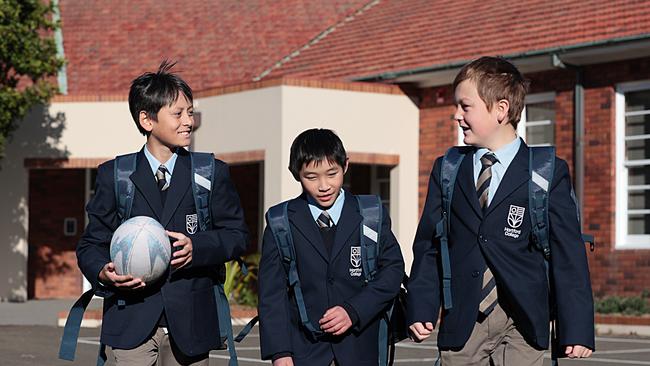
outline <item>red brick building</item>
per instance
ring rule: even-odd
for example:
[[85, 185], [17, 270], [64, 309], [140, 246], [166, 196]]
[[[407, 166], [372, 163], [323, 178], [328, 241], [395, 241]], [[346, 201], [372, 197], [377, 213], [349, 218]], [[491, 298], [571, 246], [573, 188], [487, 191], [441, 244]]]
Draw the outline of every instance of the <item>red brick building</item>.
[[[446, 2], [430, 0], [318, 1], [239, 2], [215, 1], [164, 2], [142, 1], [127, 8], [96, 1], [61, 0], [63, 48], [68, 63], [61, 83], [67, 88], [66, 100], [123, 101], [131, 79], [144, 70], [152, 70], [163, 57], [178, 60], [182, 74], [199, 94], [242, 84], [287, 78], [314, 79], [337, 83], [361, 82], [397, 85], [419, 110], [419, 200], [421, 209], [433, 160], [459, 141], [457, 127], [451, 119], [454, 108], [450, 84], [461, 65], [483, 55], [501, 55], [515, 63], [532, 82], [519, 132], [531, 144], [553, 144], [570, 166], [582, 207], [584, 230], [597, 236], [597, 250], [589, 255], [594, 291], [598, 297], [606, 294], [637, 295], [650, 285], [650, 1], [523, 1], [512, 3], [491, 0]], [[61, 172], [54, 153], [51, 159], [25, 161], [30, 187], [29, 255], [28, 288], [30, 297], [74, 297], [81, 289], [73, 252], [76, 237], [49, 236], [47, 216], [77, 217], [79, 235], [83, 222], [83, 180], [84, 170], [66, 169], [66, 179], [56, 178]], [[233, 175], [244, 200], [252, 232], [259, 232], [263, 191], [256, 182], [261, 178], [259, 164], [243, 159]], [[66, 197], [48, 194], [43, 183], [59, 185]], [[54, 273], [64, 273], [65, 280], [48, 281]], [[89, 161], [82, 167], [86, 169], [99, 161]], [[395, 122], [395, 131], [403, 127]]]

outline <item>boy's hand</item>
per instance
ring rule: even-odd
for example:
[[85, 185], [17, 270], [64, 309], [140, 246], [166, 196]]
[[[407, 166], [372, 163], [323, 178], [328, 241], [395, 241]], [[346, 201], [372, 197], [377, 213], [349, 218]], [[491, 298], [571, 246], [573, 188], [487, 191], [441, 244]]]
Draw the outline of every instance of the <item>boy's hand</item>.
[[98, 276], [100, 282], [105, 285], [111, 285], [120, 289], [131, 290], [135, 290], [140, 289], [145, 287], [145, 283], [139, 278], [135, 278], [131, 275], [118, 275], [115, 271], [115, 266], [113, 262], [109, 262], [103, 267]]
[[591, 356], [592, 352], [592, 350], [586, 347], [579, 345], [575, 345], [573, 346], [566, 346], [565, 351], [565, 355], [570, 358], [587, 358]]
[[322, 318], [319, 321], [321, 329], [327, 333], [330, 333], [334, 335], [340, 335], [344, 333], [352, 326], [352, 322], [348, 314], [343, 307], [339, 306], [334, 306], [326, 311]]
[[192, 242], [190, 238], [181, 233], [169, 231], [166, 231], [167, 235], [178, 240], [173, 243], [174, 250], [172, 252], [172, 257], [171, 266], [175, 269], [179, 269], [189, 264], [192, 260], [192, 253], [193, 251]]
[[418, 343], [423, 341], [431, 335], [434, 328], [433, 324], [430, 322], [423, 323], [421, 322], [417, 322], [409, 325], [409, 330], [411, 334], [411, 339]]
[[272, 365], [275, 366], [294, 366], [293, 361], [291, 356], [286, 356], [288, 357], [282, 357], [277, 359], [273, 361]]

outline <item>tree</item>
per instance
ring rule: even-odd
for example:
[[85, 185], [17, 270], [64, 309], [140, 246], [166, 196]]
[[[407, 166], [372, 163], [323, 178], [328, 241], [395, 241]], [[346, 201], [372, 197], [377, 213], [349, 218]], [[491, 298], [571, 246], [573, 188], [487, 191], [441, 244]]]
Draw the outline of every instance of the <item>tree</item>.
[[20, 122], [31, 108], [38, 104], [46, 104], [58, 90], [53, 80], [57, 72], [64, 65], [64, 60], [57, 56], [57, 48], [53, 37], [60, 24], [54, 20], [55, 3], [41, 0], [0, 0], [0, 160], [4, 157], [5, 148], [8, 141]]

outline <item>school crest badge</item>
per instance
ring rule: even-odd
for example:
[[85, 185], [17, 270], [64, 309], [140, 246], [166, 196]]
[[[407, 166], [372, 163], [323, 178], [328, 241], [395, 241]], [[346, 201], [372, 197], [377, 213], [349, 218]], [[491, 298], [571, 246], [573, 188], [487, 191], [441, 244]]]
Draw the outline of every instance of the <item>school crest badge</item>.
[[189, 234], [192, 234], [196, 233], [198, 224], [198, 215], [196, 214], [192, 214], [190, 215], [186, 215], [186, 229]]
[[521, 234], [521, 230], [516, 229], [520, 227], [523, 222], [525, 210], [525, 208], [520, 206], [510, 205], [507, 222], [510, 227], [504, 227], [504, 236], [511, 237], [517, 239]]
[[508, 224], [513, 228], [517, 228], [522, 225], [525, 209], [526, 208], [520, 206], [510, 205], [509, 212], [507, 220], [508, 220]]
[[361, 276], [362, 271], [361, 266], [361, 248], [360, 246], [354, 247], [354, 246], [350, 248], [350, 262], [352, 266], [353, 267], [349, 269], [350, 275], [350, 276], [355, 277]]

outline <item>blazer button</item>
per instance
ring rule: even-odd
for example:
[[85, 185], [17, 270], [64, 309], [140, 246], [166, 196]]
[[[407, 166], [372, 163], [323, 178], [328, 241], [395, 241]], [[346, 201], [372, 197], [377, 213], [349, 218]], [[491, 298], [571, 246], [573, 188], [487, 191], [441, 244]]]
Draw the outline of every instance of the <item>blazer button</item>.
[[331, 286], [334, 282], [334, 278], [330, 277], [329, 279], [328, 277], [328, 282]]
[[472, 273], [472, 277], [477, 278], [479, 276], [480, 272], [478, 271], [473, 271]]

